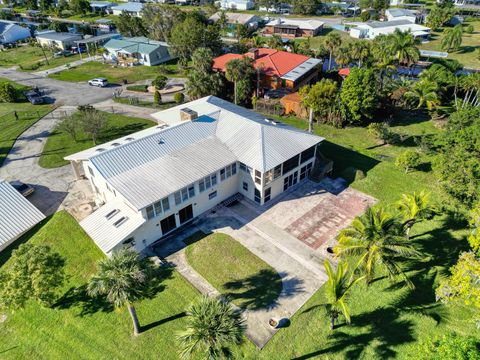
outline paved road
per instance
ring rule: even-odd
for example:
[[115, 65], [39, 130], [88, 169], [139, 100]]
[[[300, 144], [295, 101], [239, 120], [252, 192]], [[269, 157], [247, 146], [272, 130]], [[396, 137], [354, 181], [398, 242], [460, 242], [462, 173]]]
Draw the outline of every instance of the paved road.
[[51, 69], [34, 72], [32, 74], [44, 77], [46, 77], [50, 74], [57, 73], [66, 70], [70, 67], [73, 67], [78, 66], [87, 62], [93, 61], [97, 58], [94, 56], [88, 57], [88, 56], [81, 59], [70, 62], [70, 63], [62, 65]]
[[28, 198], [37, 208], [47, 215], [54, 213], [68, 194], [74, 178], [70, 166], [66, 166], [54, 169], [44, 169], [38, 165], [39, 158], [41, 154], [46, 141], [51, 131], [64, 115], [75, 111], [75, 106], [64, 106], [55, 110], [41, 119], [28, 129], [19, 137], [10, 151], [0, 170], [0, 178], [7, 180], [7, 181], [16, 180], [31, 184], [35, 187], [35, 193]]
[[112, 97], [113, 91], [117, 88], [109, 87], [103, 88], [91, 87], [87, 84], [65, 82], [43, 77], [28, 73], [17, 71], [12, 68], [8, 69], [0, 68], [0, 77], [7, 78], [18, 83], [34, 87], [35, 86], [46, 92], [46, 96], [53, 102], [58, 104], [74, 106], [97, 103], [108, 99]]

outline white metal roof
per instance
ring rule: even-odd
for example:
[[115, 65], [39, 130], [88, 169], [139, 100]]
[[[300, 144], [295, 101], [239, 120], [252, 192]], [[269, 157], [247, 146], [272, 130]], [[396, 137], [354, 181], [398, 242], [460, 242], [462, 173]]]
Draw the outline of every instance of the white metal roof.
[[114, 201], [104, 205], [80, 222], [81, 226], [103, 252], [108, 253], [117, 245], [124, 240], [135, 230], [142, 225], [145, 221], [141, 214], [131, 209], [121, 201]]
[[[88, 150], [69, 156], [67, 160], [89, 160], [105, 179], [136, 208], [140, 209], [236, 161], [240, 161], [264, 173], [303, 151], [321, 142], [323, 138], [266, 119], [261, 115], [218, 98], [210, 96], [151, 115], [161, 121], [175, 125], [164, 128], [154, 128], [130, 135], [134, 140], [121, 140], [114, 147], [112, 142], [100, 146], [102, 151]], [[180, 110], [186, 107], [198, 113], [199, 117], [193, 121], [180, 121]]]
[[0, 250], [7, 246], [11, 242], [45, 218], [45, 216], [31, 203], [6, 181], [0, 179]]
[[324, 22], [318, 20], [312, 19], [301, 19], [283, 18], [279, 18], [271, 21], [266, 25], [269, 26], [277, 26], [282, 25], [297, 26], [301, 29], [311, 30], [315, 30], [323, 26]]

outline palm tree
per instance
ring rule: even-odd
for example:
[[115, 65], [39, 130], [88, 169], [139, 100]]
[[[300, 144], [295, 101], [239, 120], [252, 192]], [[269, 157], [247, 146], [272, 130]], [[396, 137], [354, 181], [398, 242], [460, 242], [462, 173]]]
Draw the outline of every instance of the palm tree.
[[351, 42], [349, 45], [349, 51], [351, 58], [352, 59], [357, 61], [358, 68], [359, 67], [361, 67], [363, 62], [369, 58], [370, 56], [370, 44], [368, 43], [364, 40], [360, 40], [360, 41]]
[[398, 219], [381, 208], [376, 209], [368, 208], [363, 215], [355, 218], [350, 226], [340, 232], [338, 239], [339, 243], [334, 249], [336, 256], [353, 256], [358, 257], [358, 261], [354, 271], [362, 271], [365, 276], [367, 284], [370, 284], [376, 275], [377, 267], [380, 266], [385, 269], [389, 277], [392, 279], [399, 275], [403, 277], [408, 285], [413, 288], [413, 285], [403, 271], [399, 263], [399, 257], [415, 257], [419, 254], [406, 239], [403, 233], [400, 225]]
[[333, 270], [331, 265], [326, 258], [323, 265], [328, 276], [328, 280], [326, 284], [325, 292], [327, 309], [331, 319], [330, 325], [330, 329], [334, 330], [335, 322], [338, 318], [340, 314], [343, 314], [348, 325], [351, 321], [350, 312], [347, 301], [347, 297], [348, 293], [355, 283], [363, 279], [363, 276], [353, 281], [349, 281], [348, 270], [348, 264], [342, 261], [338, 264], [336, 272]]
[[242, 77], [243, 76], [241, 60], [237, 59], [233, 59], [226, 64], [226, 71], [225, 75], [227, 79], [228, 80], [234, 82], [234, 103], [238, 105], [237, 94], [237, 83]]
[[343, 67], [349, 64], [351, 60], [351, 53], [349, 47], [344, 46], [337, 48], [334, 53], [335, 55], [335, 60], [337, 64]]
[[331, 70], [332, 55], [334, 50], [341, 45], [342, 41], [341, 37], [338, 33], [332, 32], [331, 32], [326, 36], [325, 43], [325, 44], [329, 51], [329, 61], [328, 70]]
[[189, 358], [196, 353], [202, 353], [205, 359], [216, 359], [230, 354], [229, 345], [240, 343], [246, 328], [245, 323], [239, 310], [233, 308], [230, 304], [219, 299], [203, 296], [198, 302], [191, 305], [187, 312], [188, 318], [187, 330], [177, 335], [182, 348], [181, 353], [181, 358]]
[[426, 80], [421, 80], [416, 82], [412, 88], [404, 94], [405, 98], [417, 103], [417, 108], [420, 108], [425, 105], [428, 110], [432, 110], [436, 106], [440, 105], [438, 85], [434, 82]]
[[[242, 95], [242, 99], [245, 94], [249, 89], [252, 78], [255, 73], [255, 69], [253, 67], [253, 61], [250, 57], [246, 57], [242, 59], [234, 59], [227, 62], [225, 75], [228, 80], [234, 82], [234, 103], [238, 105], [239, 95]], [[241, 83], [241, 86], [238, 84]]]
[[430, 198], [430, 194], [423, 191], [419, 192], [420, 193], [414, 192], [411, 194], [403, 194], [401, 199], [396, 204], [397, 209], [399, 210], [403, 218], [404, 223], [402, 224], [405, 229], [405, 232], [408, 239], [409, 233], [414, 224], [424, 219], [431, 213]]
[[410, 65], [418, 61], [420, 56], [419, 51], [416, 45], [418, 45], [420, 41], [412, 35], [410, 31], [403, 32], [398, 29], [395, 29], [394, 33], [388, 37], [389, 39], [389, 49], [394, 58], [398, 60], [400, 64]]
[[465, 92], [462, 107], [463, 107], [469, 104], [476, 106], [480, 105], [480, 100], [479, 96], [480, 90], [480, 73], [473, 73], [463, 77], [460, 81], [460, 86]]
[[460, 48], [462, 42], [463, 30], [462, 24], [458, 24], [452, 28], [445, 29], [444, 36], [442, 39], [441, 44], [442, 49], [445, 50], [449, 51], [452, 49], [456, 51]]
[[153, 271], [153, 264], [147, 259], [140, 259], [138, 254], [130, 250], [123, 249], [113, 254], [111, 258], [101, 259], [98, 264], [99, 268], [98, 273], [91, 278], [86, 290], [90, 296], [106, 295], [108, 301], [118, 308], [127, 306], [129, 312], [132, 319], [134, 330], [134, 335], [140, 334], [140, 327], [139, 322], [133, 302], [140, 299], [145, 296]]

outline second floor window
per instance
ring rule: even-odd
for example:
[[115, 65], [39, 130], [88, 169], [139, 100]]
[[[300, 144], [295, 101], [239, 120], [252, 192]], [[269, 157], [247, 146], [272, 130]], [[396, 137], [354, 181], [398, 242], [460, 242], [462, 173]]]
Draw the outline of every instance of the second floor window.
[[216, 185], [217, 183], [217, 175], [216, 173], [206, 177], [199, 181], [199, 191], [202, 192]]
[[181, 203], [186, 201], [190, 198], [194, 197], [195, 195], [195, 189], [194, 184], [192, 184], [186, 187], [185, 187], [178, 191], [174, 193], [175, 203], [177, 205], [181, 204]]
[[233, 175], [235, 175], [237, 171], [236, 167], [236, 163], [234, 163], [220, 170], [220, 178], [222, 182]]
[[147, 207], [146, 206], [147, 219], [151, 219], [155, 217], [159, 216], [164, 212], [170, 209], [169, 201], [168, 197], [166, 197], [159, 201]]

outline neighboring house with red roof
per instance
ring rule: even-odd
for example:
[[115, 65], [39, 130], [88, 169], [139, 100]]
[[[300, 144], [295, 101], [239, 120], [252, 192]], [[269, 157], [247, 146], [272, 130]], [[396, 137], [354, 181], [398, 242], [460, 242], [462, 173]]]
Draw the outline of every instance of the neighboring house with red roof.
[[225, 54], [214, 59], [212, 70], [226, 72], [226, 64], [233, 59], [241, 59], [246, 56], [250, 57], [254, 60], [253, 64], [256, 69], [260, 71], [260, 87], [265, 90], [284, 88], [295, 92], [299, 87], [316, 82], [318, 77], [320, 60], [303, 55], [273, 49], [263, 48], [253, 49], [244, 54]]

